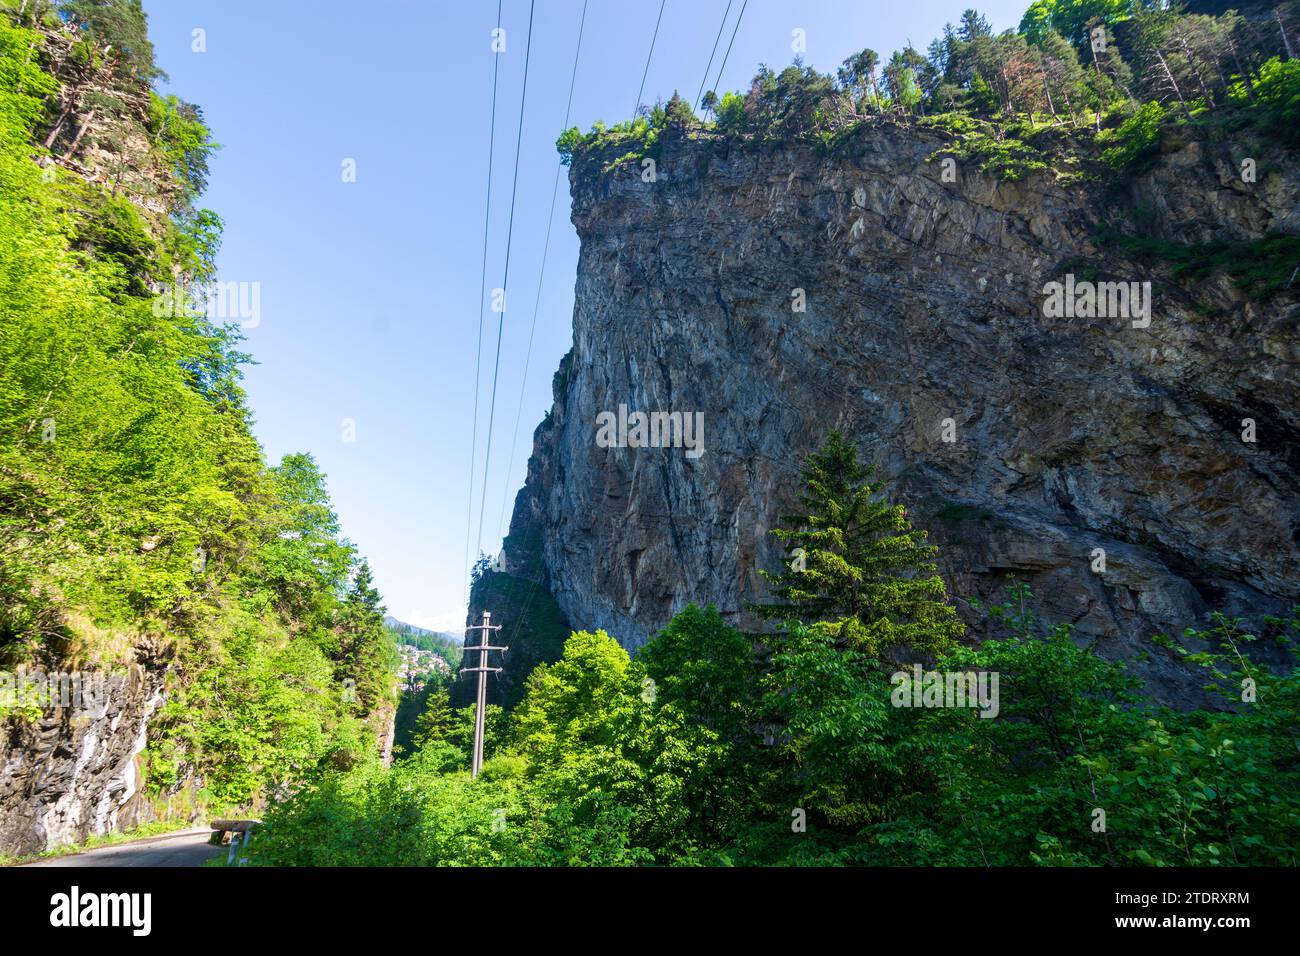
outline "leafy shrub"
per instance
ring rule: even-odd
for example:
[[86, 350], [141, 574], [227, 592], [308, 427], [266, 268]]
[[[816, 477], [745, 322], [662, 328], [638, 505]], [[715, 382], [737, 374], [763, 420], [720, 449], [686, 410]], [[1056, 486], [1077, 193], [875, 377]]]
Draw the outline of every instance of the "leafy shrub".
[[1252, 107], [1244, 81], [1235, 83], [1230, 91], [1230, 96], [1236, 105], [1255, 109], [1260, 118], [1261, 126], [1268, 132], [1291, 144], [1300, 142], [1300, 60], [1291, 59], [1283, 61], [1276, 57], [1263, 63], [1253, 81], [1254, 102]]
[[1114, 130], [1103, 130], [1097, 137], [1097, 142], [1105, 147], [1101, 154], [1101, 161], [1114, 170], [1120, 171], [1133, 168], [1141, 161], [1151, 158], [1158, 149], [1162, 127], [1167, 115], [1165, 110], [1158, 102], [1147, 102]]

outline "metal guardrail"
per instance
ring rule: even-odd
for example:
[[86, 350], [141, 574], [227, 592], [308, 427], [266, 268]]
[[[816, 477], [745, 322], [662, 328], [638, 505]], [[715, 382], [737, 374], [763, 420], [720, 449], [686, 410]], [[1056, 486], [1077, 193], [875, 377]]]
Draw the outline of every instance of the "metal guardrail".
[[220, 819], [211, 821], [210, 827], [213, 831], [223, 834], [230, 833], [230, 838], [227, 865], [244, 865], [247, 861], [243, 859], [236, 860], [240, 846], [246, 847], [251, 844], [254, 832], [261, 824], [261, 820], [228, 820]]

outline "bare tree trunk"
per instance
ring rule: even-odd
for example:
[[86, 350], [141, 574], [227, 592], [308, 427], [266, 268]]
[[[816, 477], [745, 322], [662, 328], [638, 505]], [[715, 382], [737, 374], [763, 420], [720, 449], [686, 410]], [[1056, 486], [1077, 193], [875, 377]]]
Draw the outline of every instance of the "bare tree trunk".
[[1014, 115], [1013, 110], [1013, 105], [1011, 100], [1010, 87], [1006, 71], [1006, 60], [999, 56], [999, 74], [1001, 82], [1004, 110], [1007, 115]]
[[1091, 47], [1095, 70], [1098, 78], [1098, 95], [1097, 106], [1095, 112], [1095, 127], [1097, 132], [1101, 131], [1102, 102], [1101, 93], [1102, 82], [1105, 78], [1098, 59], [1095, 45], [1090, 45]]
[[96, 109], [92, 108], [88, 115], [80, 125], [77, 133], [63, 158], [66, 161], [71, 159], [94, 118], [96, 113]]
[[1220, 81], [1221, 88], [1226, 101], [1228, 97], [1229, 84], [1223, 69], [1222, 54], [1222, 49], [1215, 41], [1215, 36], [1211, 33], [1210, 41], [1213, 66]]
[[49, 149], [57, 139], [61, 132], [66, 121], [72, 112], [72, 107], [69, 106], [64, 108], [50, 133], [47, 137], [43, 144], [44, 148]]
[[1288, 59], [1294, 59], [1295, 55], [1292, 46], [1279, 10], [1274, 9], [1274, 17], [1278, 25], [1282, 36], [1286, 57]]
[[1229, 34], [1226, 39], [1239, 75], [1241, 76], [1247, 93], [1248, 102], [1253, 104], [1255, 97], [1252, 80], [1249, 72], [1243, 65], [1239, 55], [1235, 44]]
[[1194, 57], [1191, 48], [1182, 32], [1175, 27], [1174, 34], [1202, 91], [1202, 94], [1208, 109], [1213, 110], [1215, 104]]
[[1163, 69], [1165, 76], [1183, 108], [1185, 114], [1190, 118], [1190, 111], [1178, 85], [1162, 53], [1157, 49], [1155, 53], [1159, 63]]
[[1052, 98], [1048, 76], [1046, 69], [1040, 63], [1039, 70], [1043, 83], [1049, 110], [1058, 124], [1061, 125], [1061, 120], [1055, 108]]
[[1071, 128], [1077, 128], [1078, 124], [1078, 116], [1069, 93], [1069, 88], [1068, 83], [1063, 80], [1061, 86], [1061, 93], [1065, 103], [1066, 110], [1069, 114]]

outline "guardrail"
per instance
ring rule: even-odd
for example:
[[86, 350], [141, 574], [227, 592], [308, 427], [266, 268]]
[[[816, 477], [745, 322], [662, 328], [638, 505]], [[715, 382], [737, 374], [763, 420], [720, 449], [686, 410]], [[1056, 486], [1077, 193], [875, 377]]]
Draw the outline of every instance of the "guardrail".
[[220, 819], [211, 821], [210, 826], [213, 831], [220, 834], [222, 843], [228, 843], [229, 849], [227, 860], [227, 865], [243, 865], [247, 860], [236, 860], [239, 848], [242, 844], [245, 848], [251, 843], [254, 832], [261, 824], [261, 820], [233, 820]]

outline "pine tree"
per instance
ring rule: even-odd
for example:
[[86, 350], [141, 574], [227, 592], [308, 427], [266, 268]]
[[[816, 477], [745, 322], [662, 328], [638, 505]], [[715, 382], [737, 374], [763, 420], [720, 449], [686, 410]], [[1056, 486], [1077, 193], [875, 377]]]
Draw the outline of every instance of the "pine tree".
[[771, 531], [785, 546], [791, 562], [781, 574], [763, 574], [773, 587], [776, 603], [753, 608], [763, 618], [776, 621], [802, 621], [815, 632], [834, 635], [839, 642], [878, 656], [885, 648], [900, 645], [931, 654], [949, 646], [963, 631], [933, 560], [938, 549], [925, 543], [926, 533], [913, 529], [902, 505], [891, 505], [879, 495], [881, 485], [871, 483], [872, 469], [860, 463], [855, 449], [838, 431], [831, 431], [824, 446], [805, 460], [803, 476], [807, 488], [799, 497], [805, 513], [781, 518], [788, 527]]
[[1057, 111], [1062, 109], [1069, 115], [1071, 126], [1077, 126], [1080, 109], [1086, 102], [1088, 95], [1087, 76], [1072, 45], [1060, 34], [1051, 30], [1044, 31], [1036, 44], [1040, 50], [1049, 95]]
[[875, 51], [868, 48], [846, 59], [839, 69], [837, 74], [841, 89], [849, 94], [854, 106], [855, 115], [869, 104], [871, 112], [880, 113], [880, 95], [876, 72], [879, 64], [879, 57]]
[[336, 660], [336, 674], [341, 681], [352, 681], [355, 688], [357, 709], [360, 714], [369, 713], [388, 691], [388, 662], [391, 640], [383, 624], [384, 612], [379, 591], [374, 587], [372, 571], [364, 559], [357, 570], [339, 616], [338, 630], [339, 646]]
[[443, 685], [427, 695], [425, 708], [416, 720], [413, 738], [414, 749], [422, 749], [427, 745], [444, 740], [453, 728], [455, 717], [451, 708], [449, 690]]

